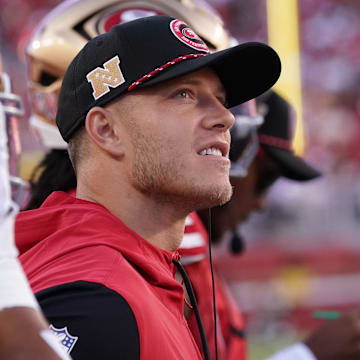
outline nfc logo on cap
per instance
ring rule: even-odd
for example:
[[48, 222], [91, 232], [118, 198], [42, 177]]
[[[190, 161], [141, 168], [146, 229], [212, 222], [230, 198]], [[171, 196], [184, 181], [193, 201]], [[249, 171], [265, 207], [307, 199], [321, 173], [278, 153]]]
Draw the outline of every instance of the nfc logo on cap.
[[91, 83], [93, 90], [93, 96], [96, 101], [98, 99], [110, 91], [110, 87], [115, 88], [124, 83], [125, 79], [123, 75], [119, 65], [120, 61], [117, 55], [112, 58], [103, 64], [103, 68], [98, 67], [87, 74], [86, 79]]

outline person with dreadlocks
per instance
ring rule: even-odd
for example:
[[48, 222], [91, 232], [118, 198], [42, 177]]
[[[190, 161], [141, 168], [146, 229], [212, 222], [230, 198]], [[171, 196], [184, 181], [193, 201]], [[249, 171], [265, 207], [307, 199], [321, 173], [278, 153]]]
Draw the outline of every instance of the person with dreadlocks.
[[[266, 194], [274, 183], [282, 177], [299, 182], [306, 182], [315, 179], [321, 175], [319, 171], [294, 154], [292, 147], [293, 127], [295, 120], [295, 113], [288, 102], [274, 91], [270, 91], [257, 99], [258, 117], [257, 123], [261, 124], [257, 130], [252, 124], [257, 122], [242, 119], [247, 113], [240, 109], [231, 131], [232, 142], [230, 152], [231, 167], [230, 180], [233, 187], [232, 199], [224, 205], [215, 207], [210, 210], [202, 210], [198, 212], [202, 222], [193, 221], [184, 236], [180, 249], [182, 260], [197, 292], [199, 310], [203, 315], [212, 304], [212, 299], [206, 296], [212, 289], [212, 279], [207, 270], [209, 266], [207, 248], [208, 239], [205, 228], [210, 227], [212, 244], [227, 243], [231, 252], [236, 256], [245, 250], [244, 238], [238, 232], [239, 226], [245, 222], [253, 211], [261, 211], [265, 206]], [[360, 339], [360, 313], [357, 309], [334, 321], [326, 322], [300, 343], [295, 344], [271, 356], [266, 360], [287, 360], [298, 359], [302, 360], [355, 359], [360, 356], [360, 350], [357, 345]], [[245, 323], [225, 284], [215, 271], [215, 294], [218, 317], [218, 359], [240, 359], [239, 355], [246, 353]], [[255, 129], [260, 144], [247, 150], [249, 157], [243, 157], [244, 148], [251, 134]], [[202, 317], [205, 329], [211, 329], [215, 326], [213, 317], [208, 314]], [[213, 333], [207, 333], [208, 337], [213, 340]], [[264, 118], [259, 121], [259, 115]]]

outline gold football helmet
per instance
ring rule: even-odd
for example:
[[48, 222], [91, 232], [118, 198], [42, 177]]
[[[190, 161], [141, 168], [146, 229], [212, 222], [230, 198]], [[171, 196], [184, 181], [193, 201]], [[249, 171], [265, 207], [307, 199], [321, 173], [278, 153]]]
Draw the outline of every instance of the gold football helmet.
[[70, 62], [89, 39], [107, 31], [114, 25], [138, 18], [153, 15], [166, 15], [182, 19], [192, 27], [203, 39], [211, 50], [216, 51], [230, 47], [230, 39], [221, 19], [209, 5], [200, 0], [71, 0], [62, 3], [47, 15], [34, 32], [26, 48], [29, 77], [29, 87], [33, 113], [30, 119], [31, 125], [36, 129], [44, 145], [52, 149], [66, 148], [67, 144], [62, 139], [55, 125], [55, 119], [58, 96], [63, 76]]

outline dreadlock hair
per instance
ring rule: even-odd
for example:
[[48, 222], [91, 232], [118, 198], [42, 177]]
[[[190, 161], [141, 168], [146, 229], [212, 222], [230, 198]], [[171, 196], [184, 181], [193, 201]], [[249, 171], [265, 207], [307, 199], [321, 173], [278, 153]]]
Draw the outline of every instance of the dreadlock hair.
[[30, 199], [25, 209], [26, 210], [36, 209], [41, 206], [45, 199], [54, 191], [64, 191], [66, 192], [76, 188], [77, 183], [75, 173], [68, 154], [67, 150], [52, 149], [52, 150], [48, 152], [42, 160], [36, 167], [33, 172], [30, 181]]

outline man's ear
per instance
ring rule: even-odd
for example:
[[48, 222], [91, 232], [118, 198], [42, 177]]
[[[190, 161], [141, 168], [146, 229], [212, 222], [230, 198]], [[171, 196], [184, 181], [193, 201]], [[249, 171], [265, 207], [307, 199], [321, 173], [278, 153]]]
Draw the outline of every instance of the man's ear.
[[97, 145], [102, 149], [110, 154], [116, 157], [124, 155], [124, 148], [122, 142], [114, 128], [114, 119], [112, 113], [105, 108], [99, 107], [92, 107], [87, 114], [85, 121], [86, 130], [89, 136], [93, 141]]

